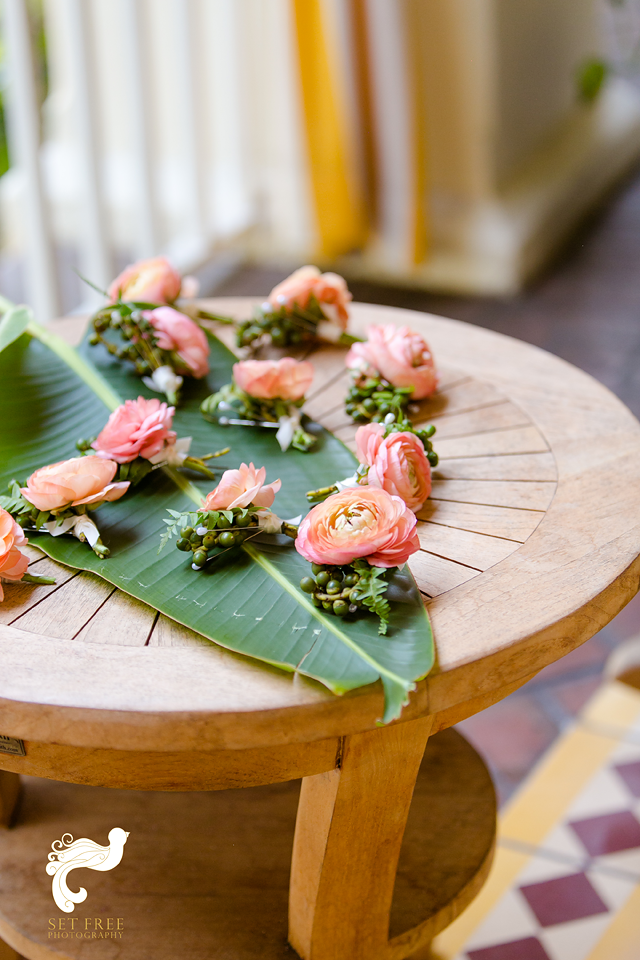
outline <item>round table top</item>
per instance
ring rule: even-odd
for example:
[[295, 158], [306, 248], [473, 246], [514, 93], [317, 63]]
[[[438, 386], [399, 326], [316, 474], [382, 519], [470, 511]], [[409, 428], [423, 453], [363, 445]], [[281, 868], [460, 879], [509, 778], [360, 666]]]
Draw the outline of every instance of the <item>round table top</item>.
[[[362, 335], [370, 323], [407, 324], [423, 333], [431, 346], [442, 378], [436, 395], [423, 403], [417, 421], [434, 422], [440, 464], [435, 471], [432, 496], [419, 515], [420, 552], [409, 562], [431, 615], [437, 651], [436, 668], [418, 685], [401, 719], [454, 710], [467, 701], [502, 695], [600, 630], [638, 590], [640, 563], [640, 425], [620, 400], [587, 374], [536, 347], [468, 324], [418, 312], [354, 303], [353, 331]], [[56, 568], [56, 587], [10, 586], [0, 609], [0, 734], [45, 742], [120, 749], [177, 750], [236, 749], [316, 740], [372, 728], [381, 714], [382, 692], [378, 683], [337, 698], [318, 683], [264, 665], [211, 644], [89, 573], [77, 573], [42, 557], [35, 568], [41, 574]], [[306, 412], [352, 446], [355, 427], [344, 414], [342, 401], [347, 385], [343, 349], [324, 345], [311, 356], [318, 371]], [[208, 309], [245, 318], [256, 300], [234, 299], [206, 301]], [[77, 321], [62, 321], [59, 329], [77, 337]]]

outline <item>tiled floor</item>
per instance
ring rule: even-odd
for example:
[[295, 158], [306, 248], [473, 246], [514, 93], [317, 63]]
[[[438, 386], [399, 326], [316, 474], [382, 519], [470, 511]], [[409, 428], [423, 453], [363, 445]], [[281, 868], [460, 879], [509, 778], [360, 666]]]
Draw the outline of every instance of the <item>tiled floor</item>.
[[[525, 294], [504, 300], [436, 296], [413, 290], [404, 290], [362, 282], [350, 284], [356, 299], [434, 312], [464, 320], [532, 342], [582, 367], [607, 385], [640, 416], [640, 175], [630, 179], [574, 240], [559, 262]], [[573, 718], [599, 685], [607, 656], [619, 642], [640, 632], [640, 595], [607, 627], [584, 646], [540, 673], [534, 680], [507, 699], [461, 725], [462, 730], [488, 760], [502, 801], [508, 798], [532, 766]], [[262, 295], [287, 274], [287, 269], [244, 268], [215, 289], [221, 295]]]
[[564, 733], [501, 814], [496, 859], [488, 881], [476, 901], [434, 942], [432, 960], [639, 960], [640, 945], [640, 692], [614, 682], [605, 684], [592, 699], [577, 723]]

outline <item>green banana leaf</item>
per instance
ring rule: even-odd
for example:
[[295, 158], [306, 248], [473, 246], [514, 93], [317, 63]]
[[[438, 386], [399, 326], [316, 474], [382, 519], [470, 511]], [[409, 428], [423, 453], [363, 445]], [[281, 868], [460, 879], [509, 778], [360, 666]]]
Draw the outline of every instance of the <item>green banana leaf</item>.
[[[318, 680], [338, 694], [381, 679], [385, 690], [385, 723], [398, 716], [415, 681], [425, 676], [433, 666], [434, 650], [430, 624], [415, 583], [407, 568], [392, 575], [387, 596], [393, 605], [388, 637], [377, 636], [377, 619], [369, 614], [344, 621], [318, 610], [298, 586], [310, 568], [288, 538], [260, 538], [247, 544], [225, 563], [210, 564], [202, 571], [191, 570], [190, 559], [170, 544], [157, 555], [167, 510], [190, 511], [216, 483], [165, 468], [152, 474], [119, 501], [101, 506], [93, 515], [112, 556], [100, 560], [88, 546], [71, 537], [32, 533], [29, 540], [55, 559], [74, 568], [93, 571], [117, 587], [224, 647]], [[0, 356], [0, 483], [2, 491], [12, 478], [22, 481], [37, 467], [76, 455], [75, 440], [99, 433], [110, 411], [124, 399], [154, 395], [126, 365], [111, 358], [103, 348], [84, 345], [76, 352], [47, 329], [39, 327], [15, 309], [7, 313], [0, 324], [0, 342], [6, 345]], [[307, 512], [306, 491], [352, 473], [355, 458], [342, 443], [315, 423], [306, 425], [319, 438], [314, 452], [280, 451], [273, 431], [216, 426], [204, 421], [199, 412], [200, 400], [230, 380], [234, 355], [215, 338], [211, 337], [210, 375], [203, 381], [187, 380], [173, 424], [179, 436], [191, 436], [194, 457], [229, 446], [232, 450], [221, 459], [227, 468], [247, 461], [267, 468], [267, 482], [280, 477], [284, 483], [272, 509], [286, 520]]]

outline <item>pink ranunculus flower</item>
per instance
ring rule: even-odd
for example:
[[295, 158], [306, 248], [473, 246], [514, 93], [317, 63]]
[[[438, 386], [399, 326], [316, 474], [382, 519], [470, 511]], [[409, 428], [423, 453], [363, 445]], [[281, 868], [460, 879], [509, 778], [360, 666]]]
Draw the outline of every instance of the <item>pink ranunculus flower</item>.
[[374, 486], [357, 486], [332, 495], [312, 509], [299, 526], [295, 546], [299, 553], [311, 562], [322, 564], [345, 565], [360, 557], [375, 566], [392, 567], [404, 564], [420, 547], [416, 528], [417, 518], [402, 499]]
[[96, 456], [112, 460], [120, 464], [130, 462], [138, 457], [149, 459], [157, 454], [167, 444], [173, 444], [176, 439], [176, 433], [170, 429], [175, 409], [156, 398], [148, 400], [139, 396], [137, 400], [127, 400], [110, 415], [107, 423], [91, 446], [96, 452]]
[[395, 387], [413, 387], [412, 398], [418, 400], [431, 395], [437, 387], [438, 378], [430, 348], [422, 336], [406, 326], [398, 328], [391, 324], [377, 326], [373, 325], [368, 330], [368, 338], [366, 342], [353, 344], [345, 360], [347, 367], [354, 369], [359, 369], [368, 374], [376, 372]]
[[36, 471], [28, 478], [26, 487], [20, 489], [23, 496], [41, 511], [56, 511], [66, 507], [87, 504], [96, 504], [106, 501], [114, 501], [123, 496], [129, 486], [129, 481], [112, 482], [118, 467], [116, 462], [93, 455], [73, 458], [46, 466]]
[[4, 599], [2, 581], [20, 581], [27, 570], [29, 559], [18, 549], [28, 543], [22, 529], [8, 512], [0, 507], [0, 602]]
[[145, 311], [143, 315], [150, 322], [157, 334], [158, 344], [161, 349], [176, 352], [184, 365], [177, 370], [178, 373], [185, 373], [197, 379], [204, 377], [209, 371], [208, 359], [209, 347], [205, 333], [191, 318], [167, 305], [151, 311]]
[[126, 267], [111, 284], [108, 291], [110, 299], [114, 302], [119, 298], [130, 301], [167, 304], [173, 303], [181, 293], [182, 280], [180, 275], [164, 256], [139, 261]]
[[[367, 483], [371, 486], [375, 486], [401, 498], [412, 511], [419, 511], [431, 493], [431, 469], [422, 441], [412, 432], [392, 432], [380, 442], [372, 460], [366, 460], [370, 468], [367, 475]], [[369, 427], [365, 426], [358, 429], [367, 431]]]
[[266, 468], [262, 467], [257, 469], [251, 464], [242, 463], [239, 469], [228, 470], [224, 472], [217, 487], [208, 494], [203, 506], [203, 510], [226, 510], [238, 507], [247, 507], [251, 504], [260, 507], [271, 507], [275, 497], [281, 486], [281, 479], [279, 479], [265, 486]]
[[241, 361], [233, 365], [233, 378], [237, 386], [251, 396], [260, 399], [280, 399], [294, 401], [302, 399], [312, 382], [314, 374], [313, 365], [307, 361], [297, 361], [290, 357], [285, 357], [277, 361], [269, 360], [251, 360]]
[[296, 305], [305, 310], [311, 296], [315, 297], [328, 321], [332, 322], [345, 330], [349, 319], [348, 305], [353, 298], [342, 276], [330, 272], [322, 274], [317, 267], [309, 265], [300, 268], [275, 287], [269, 295], [268, 300], [275, 311], [283, 306], [290, 311]]

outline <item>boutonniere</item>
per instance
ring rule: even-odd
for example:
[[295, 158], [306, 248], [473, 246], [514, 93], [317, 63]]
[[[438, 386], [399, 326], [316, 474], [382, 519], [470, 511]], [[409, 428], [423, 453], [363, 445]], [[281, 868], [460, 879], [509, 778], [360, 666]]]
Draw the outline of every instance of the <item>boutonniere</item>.
[[42, 467], [31, 474], [22, 488], [15, 480], [11, 482], [9, 496], [0, 497], [0, 505], [17, 520], [21, 527], [47, 532], [53, 536], [57, 536], [68, 533], [89, 544], [98, 557], [103, 558], [109, 556], [109, 551], [100, 538], [99, 530], [89, 513], [104, 503], [119, 500], [129, 488], [129, 481], [115, 481], [118, 465], [115, 461], [95, 456], [81, 456]]
[[401, 498], [374, 486], [358, 486], [335, 493], [313, 508], [300, 524], [295, 544], [297, 551], [312, 564], [311, 574], [300, 581], [300, 588], [312, 597], [313, 604], [341, 618], [365, 610], [377, 615], [380, 621], [379, 634], [386, 635], [391, 614], [391, 607], [386, 596], [389, 572], [405, 563], [420, 547], [416, 528], [417, 518]]
[[261, 533], [284, 533], [295, 538], [297, 527], [283, 521], [270, 509], [281, 486], [281, 479], [266, 484], [266, 468], [243, 463], [240, 468], [225, 471], [217, 487], [209, 493], [199, 511], [181, 514], [170, 509], [170, 517], [164, 520], [167, 528], [162, 537], [159, 552], [173, 536], [177, 534], [176, 548], [184, 552], [191, 553], [191, 565], [194, 570], [202, 569], [206, 564]]
[[437, 388], [438, 376], [430, 349], [423, 337], [408, 327], [397, 328], [392, 324], [368, 327], [368, 337], [366, 341], [353, 344], [345, 360], [347, 367], [351, 370], [352, 382], [345, 401], [345, 412], [355, 420], [380, 422], [391, 412], [397, 420], [404, 419], [409, 405], [413, 402], [430, 396]]
[[208, 373], [209, 347], [205, 333], [193, 319], [170, 306], [157, 306], [151, 303], [128, 301], [117, 301], [99, 310], [91, 319], [93, 331], [89, 338], [90, 345], [102, 344], [110, 354], [133, 365], [147, 387], [166, 396], [171, 403], [176, 403], [184, 375], [200, 379]]
[[317, 340], [349, 345], [358, 339], [347, 333], [349, 314], [348, 306], [352, 298], [344, 278], [334, 273], [323, 273], [315, 266], [307, 265], [297, 270], [273, 289], [265, 302], [255, 309], [252, 318], [239, 324], [237, 330], [237, 342], [240, 347], [255, 347], [269, 342], [276, 346], [284, 347]]
[[76, 446], [83, 452], [94, 450], [96, 456], [115, 461], [119, 466], [117, 479], [137, 483], [152, 470], [161, 466], [182, 467], [196, 471], [211, 479], [215, 479], [215, 475], [204, 462], [227, 453], [229, 448], [199, 458], [190, 456], [191, 437], [177, 439], [177, 433], [171, 429], [176, 408], [154, 398], [148, 400], [140, 396], [135, 400], [127, 400], [110, 415], [106, 425], [95, 438], [78, 440]]
[[400, 497], [413, 512], [418, 512], [431, 494], [431, 468], [437, 465], [438, 457], [432, 448], [431, 438], [435, 433], [435, 427], [430, 426], [416, 432], [409, 421], [396, 422], [389, 413], [384, 424], [372, 423], [361, 426], [356, 432], [356, 454], [360, 465], [353, 475], [324, 488], [307, 492], [307, 499], [311, 502], [321, 501], [330, 495], [344, 489], [362, 486], [373, 486]]
[[276, 438], [284, 452], [291, 446], [306, 453], [316, 442], [316, 438], [304, 430], [301, 424], [301, 408], [305, 401], [305, 394], [313, 381], [314, 369], [311, 363], [286, 357], [278, 361], [266, 360], [245, 360], [234, 364], [232, 373], [233, 381], [201, 403], [201, 412], [206, 419], [221, 425], [263, 426], [277, 428]]

